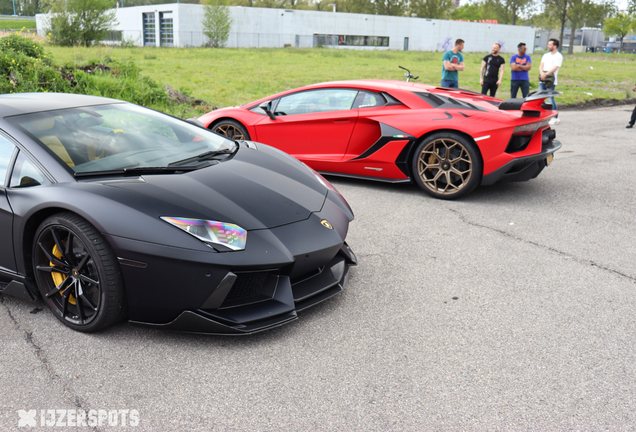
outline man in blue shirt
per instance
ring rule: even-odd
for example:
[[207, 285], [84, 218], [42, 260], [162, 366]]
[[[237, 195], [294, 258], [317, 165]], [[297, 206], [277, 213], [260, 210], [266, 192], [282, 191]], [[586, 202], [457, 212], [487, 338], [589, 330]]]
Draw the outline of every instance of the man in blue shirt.
[[522, 42], [518, 44], [518, 54], [513, 55], [510, 60], [511, 67], [512, 71], [511, 76], [511, 97], [515, 99], [520, 88], [524, 99], [527, 96], [529, 92], [530, 81], [528, 72], [532, 66], [532, 61], [530, 56], [526, 54], [526, 44]]
[[443, 64], [441, 80], [441, 87], [450, 88], [458, 88], [458, 71], [464, 71], [464, 59], [461, 52], [464, 47], [464, 41], [461, 39], [456, 39], [454, 48], [444, 53], [443, 58]]

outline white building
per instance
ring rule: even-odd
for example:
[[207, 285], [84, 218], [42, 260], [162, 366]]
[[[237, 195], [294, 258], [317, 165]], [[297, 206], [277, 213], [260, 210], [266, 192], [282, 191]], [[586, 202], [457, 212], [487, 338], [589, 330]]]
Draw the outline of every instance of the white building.
[[[226, 47], [313, 47], [319, 45], [327, 45], [336, 48], [391, 50], [440, 51], [451, 49], [456, 38], [460, 38], [466, 41], [464, 52], [489, 52], [494, 42], [501, 43], [503, 52], [515, 52], [518, 42], [526, 42], [529, 54], [533, 52], [536, 31], [532, 27], [428, 19], [413, 17], [403, 17], [315, 11], [236, 7], [230, 7], [233, 23]], [[117, 8], [116, 13], [118, 22], [112, 40], [133, 40], [138, 46], [173, 46], [178, 47], [203, 46], [206, 41], [202, 26], [204, 11], [203, 4], [166, 4]], [[38, 14], [36, 18], [38, 33], [44, 33], [46, 15]]]

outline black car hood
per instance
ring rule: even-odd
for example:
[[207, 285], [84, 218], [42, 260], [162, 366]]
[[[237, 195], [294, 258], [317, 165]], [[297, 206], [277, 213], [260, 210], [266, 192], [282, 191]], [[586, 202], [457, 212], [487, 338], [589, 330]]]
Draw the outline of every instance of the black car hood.
[[143, 181], [104, 181], [105, 185], [144, 195], [145, 213], [148, 213], [149, 199], [158, 203], [150, 212], [158, 216], [197, 218], [236, 224], [247, 230], [271, 228], [307, 219], [312, 212], [320, 211], [326, 198], [327, 190], [310, 170], [298, 161], [275, 149], [259, 144], [258, 150], [241, 146], [233, 157], [215, 165], [187, 173], [164, 175], [143, 175]]

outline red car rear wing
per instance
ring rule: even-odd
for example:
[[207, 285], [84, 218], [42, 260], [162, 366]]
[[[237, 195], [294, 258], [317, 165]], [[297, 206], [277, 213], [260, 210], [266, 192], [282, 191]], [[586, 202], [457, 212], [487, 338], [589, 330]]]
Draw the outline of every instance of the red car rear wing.
[[522, 110], [524, 116], [535, 117], [541, 117], [541, 111], [545, 109], [543, 106], [543, 101], [548, 98], [554, 97], [562, 94], [563, 93], [552, 90], [541, 90], [528, 95], [525, 99], [516, 98], [512, 98], [505, 100], [500, 103], [498, 108], [501, 110]]

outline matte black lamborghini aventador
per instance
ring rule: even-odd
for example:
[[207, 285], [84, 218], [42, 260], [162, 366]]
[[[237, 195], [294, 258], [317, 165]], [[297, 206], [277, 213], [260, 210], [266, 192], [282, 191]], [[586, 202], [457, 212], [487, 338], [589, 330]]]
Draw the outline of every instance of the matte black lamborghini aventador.
[[131, 322], [172, 330], [217, 334], [243, 334], [267, 329], [297, 319], [297, 312], [341, 292], [357, 259], [344, 241], [353, 215], [346, 201], [326, 180], [299, 161], [271, 147], [246, 141], [234, 142], [189, 122], [121, 101], [88, 96], [39, 93], [0, 96], [0, 244], [0, 292], [34, 300], [40, 295], [55, 315], [68, 326], [79, 331], [98, 331], [127, 316]]

